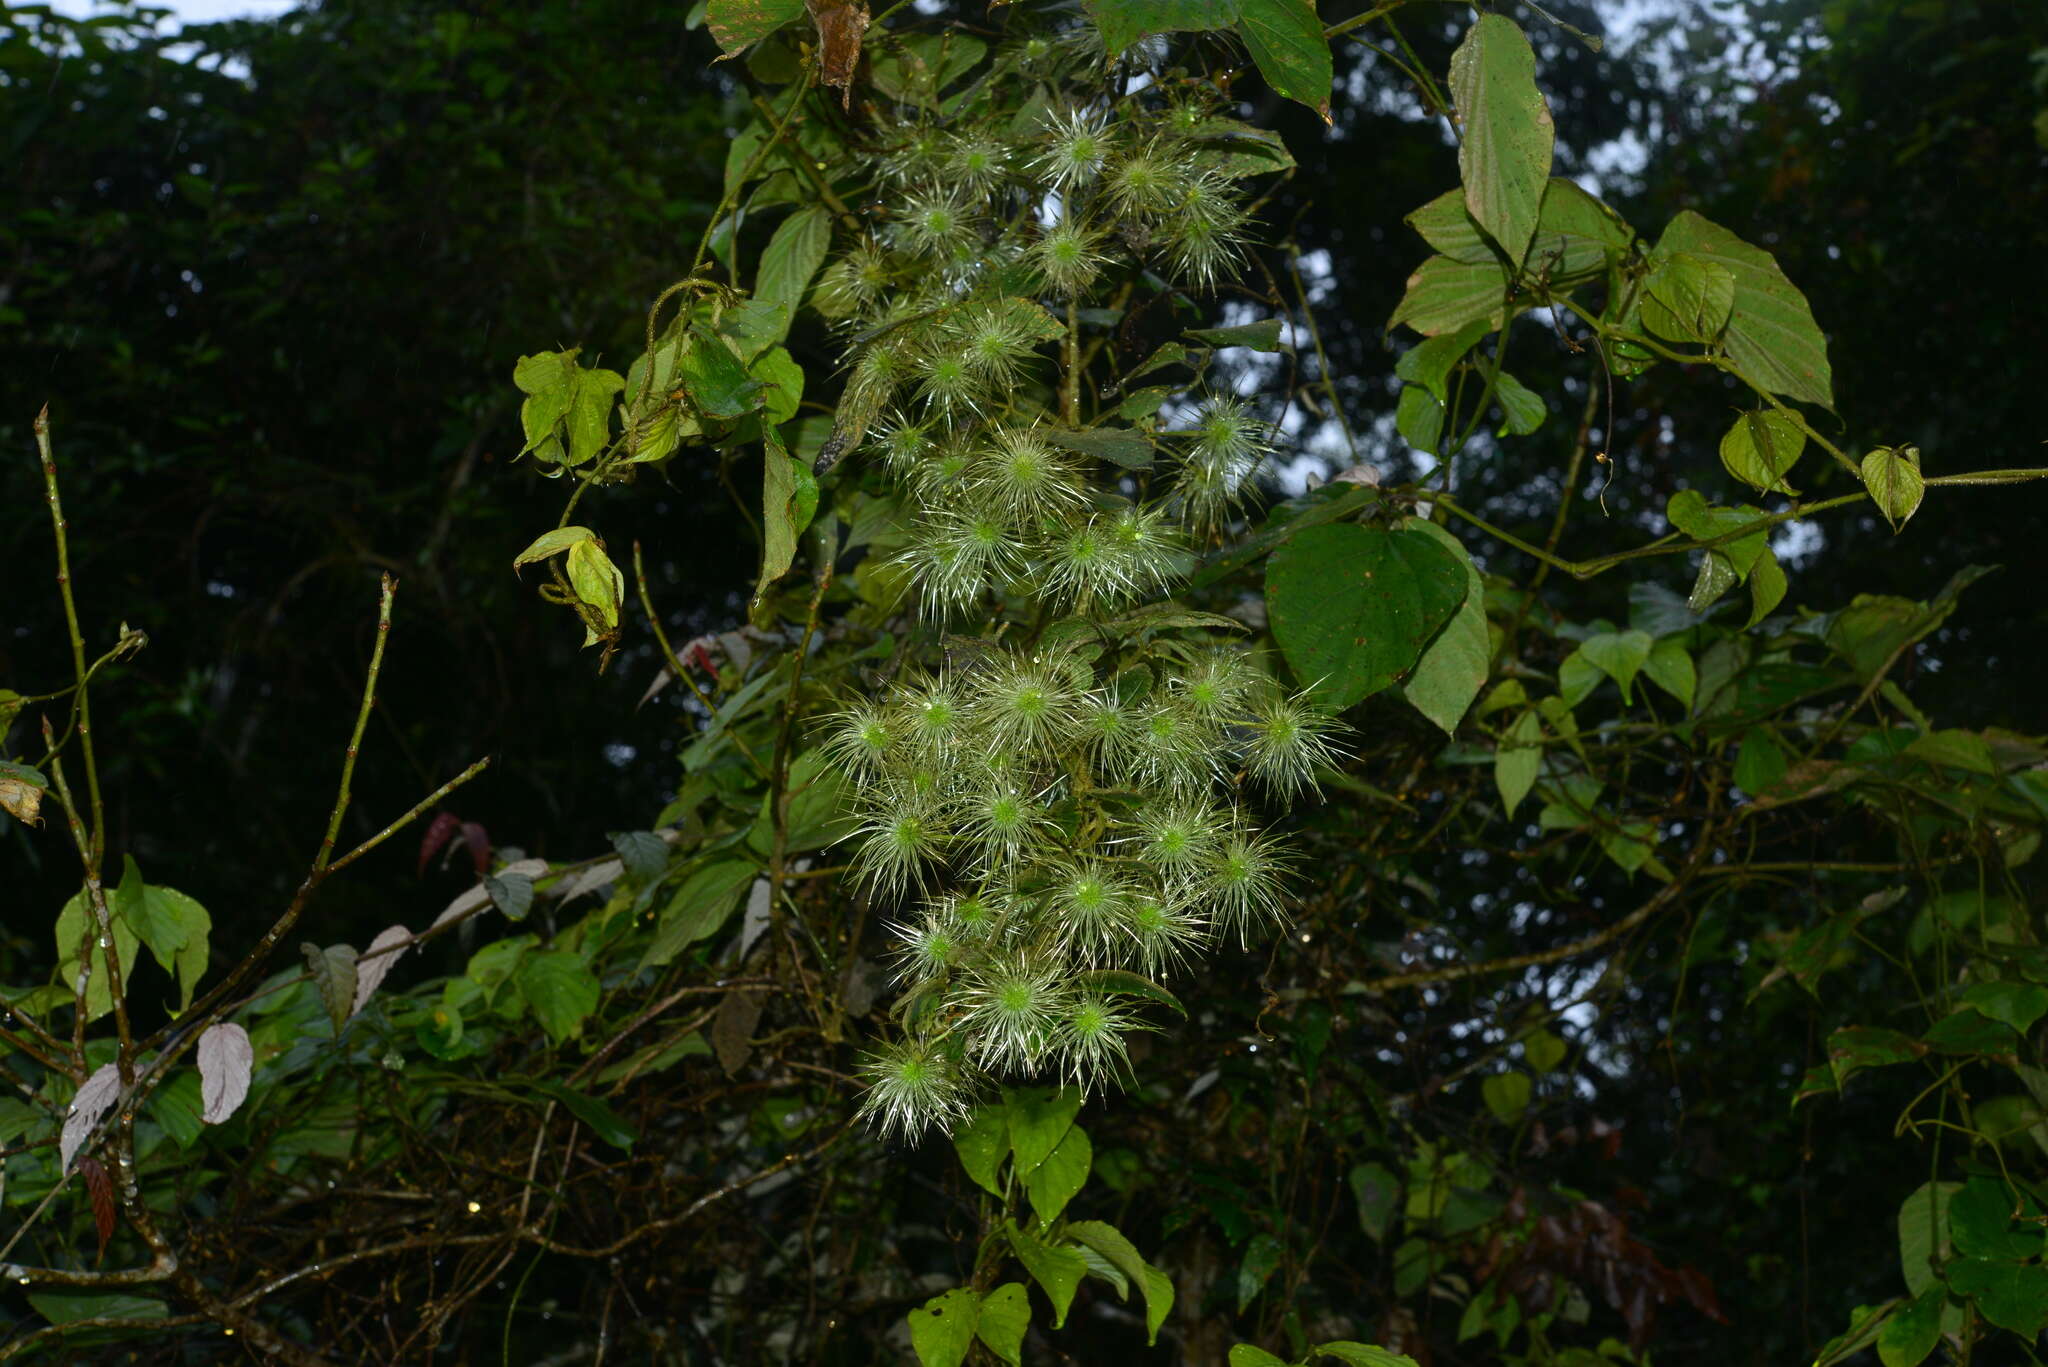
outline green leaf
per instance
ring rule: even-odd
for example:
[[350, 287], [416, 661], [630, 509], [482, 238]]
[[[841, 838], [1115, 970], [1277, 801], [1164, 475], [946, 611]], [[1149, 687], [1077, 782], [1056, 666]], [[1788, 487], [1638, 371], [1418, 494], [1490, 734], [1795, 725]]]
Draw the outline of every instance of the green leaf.
[[709, 417], [728, 420], [743, 416], [760, 407], [759, 395], [764, 383], [752, 377], [735, 349], [722, 337], [699, 324], [691, 329], [691, 343], [681, 357], [677, 370], [697, 411]]
[[1505, 317], [1508, 276], [1498, 262], [1466, 263], [1440, 255], [1427, 258], [1407, 280], [1405, 292], [1388, 322], [1389, 329], [1404, 323], [1427, 337], [1454, 332], [1476, 321], [1484, 321], [1489, 332], [1501, 328]]
[[1019, 1088], [1008, 1091], [1007, 1108], [1010, 1143], [1018, 1176], [1028, 1177], [1063, 1141], [1074, 1124], [1081, 1106], [1080, 1093], [1074, 1089]]
[[[812, 280], [829, 251], [833, 223], [829, 212], [823, 205], [811, 205], [798, 209], [780, 224], [763, 251], [755, 279], [755, 298], [784, 307], [783, 329], [786, 334], [788, 317], [796, 312]], [[772, 343], [782, 339], [778, 336], [767, 339]]]
[[1774, 410], [1759, 410], [1741, 414], [1720, 442], [1720, 457], [1725, 469], [1734, 477], [1758, 489], [1793, 496], [1797, 493], [1784, 479], [1796, 463], [1805, 446], [1805, 435], [1787, 416]]
[[537, 951], [523, 957], [514, 971], [513, 979], [552, 1041], [558, 1044], [579, 1033], [583, 1022], [597, 1006], [601, 993], [598, 979], [580, 954], [568, 950]]
[[1228, 1367], [1289, 1367], [1284, 1361], [1263, 1349], [1251, 1344], [1239, 1344], [1232, 1347], [1228, 1356]]
[[[1950, 1199], [1949, 1214], [1952, 1237], [1957, 1253], [1964, 1257], [2011, 1260], [2021, 1260], [2039, 1256], [2043, 1251], [2043, 1233], [2037, 1221], [2039, 1210], [2023, 1194], [2017, 1202], [2003, 1181], [1985, 1177], [1973, 1177]], [[2021, 1229], [2012, 1228], [2015, 1220], [2021, 1222]]]
[[559, 1103], [603, 1141], [625, 1152], [630, 1152], [637, 1139], [637, 1131], [608, 1105], [597, 1098], [551, 1079], [536, 1078], [526, 1080], [524, 1085]]
[[180, 993], [179, 1012], [188, 1008], [198, 981], [203, 977], [209, 959], [210, 915], [197, 900], [168, 887], [146, 884], [132, 856], [125, 856], [123, 877], [111, 909], [140, 939], [163, 969], [177, 978]]
[[603, 450], [610, 440], [610, 418], [614, 396], [624, 389], [624, 378], [611, 370], [587, 370], [578, 368], [566, 419], [568, 463], [574, 465], [585, 463]]
[[805, 373], [784, 346], [773, 346], [750, 363], [750, 373], [763, 382], [763, 414], [769, 424], [785, 423], [795, 416], [800, 406], [805, 386]]
[[1697, 671], [1691, 656], [1679, 639], [1671, 637], [1657, 641], [1644, 666], [1644, 671], [1653, 682], [1676, 699], [1690, 712], [1697, 689]]
[[626, 831], [614, 833], [610, 836], [610, 842], [627, 872], [643, 882], [654, 880], [666, 869], [668, 860], [668, 845], [660, 836], [650, 831]]
[[1148, 1347], [1156, 1344], [1159, 1330], [1170, 1313], [1175, 1299], [1174, 1287], [1170, 1279], [1156, 1267], [1147, 1264], [1140, 1286], [1147, 1301], [1146, 1322]]
[[1685, 252], [1673, 252], [1658, 261], [1644, 282], [1645, 294], [1640, 305], [1643, 324], [1653, 333], [1670, 341], [1710, 343], [1718, 338], [1730, 320], [1737, 290], [1734, 274], [1725, 265]]
[[345, 943], [323, 948], [309, 942], [302, 944], [302, 952], [316, 991], [338, 1035], [351, 1013], [356, 989], [356, 951]]
[[142, 1296], [122, 1293], [61, 1290], [31, 1290], [24, 1296], [38, 1313], [52, 1324], [60, 1325], [101, 1318], [140, 1319], [167, 1318], [169, 1311], [164, 1301]]
[[1499, 266], [1499, 253], [1467, 210], [1464, 191], [1460, 187], [1446, 192], [1408, 215], [1404, 219], [1433, 250], [1454, 262], [1469, 265]]
[[998, 1359], [1012, 1367], [1020, 1367], [1023, 1340], [1029, 1327], [1030, 1311], [1027, 1291], [1022, 1283], [1010, 1282], [997, 1287], [981, 1299], [976, 1320], [975, 1335]]
[[1076, 430], [1041, 425], [1034, 431], [1058, 446], [1084, 456], [1105, 461], [1127, 469], [1142, 470], [1151, 468], [1155, 452], [1150, 442], [1140, 433], [1127, 429], [1100, 427]]
[[1960, 1183], [1931, 1181], [1918, 1188], [1901, 1203], [1897, 1219], [1902, 1274], [1911, 1294], [1918, 1296], [1937, 1283], [1936, 1267], [1950, 1259], [1952, 1250], [1948, 1214], [1949, 1204]]
[[1144, 35], [1174, 31], [1210, 31], [1231, 27], [1239, 19], [1239, 0], [1085, 0], [1085, 8], [1100, 30], [1106, 53], [1113, 59]]
[[1423, 388], [1411, 385], [1403, 388], [1397, 403], [1396, 431], [1413, 449], [1435, 456], [1441, 443], [1445, 414], [1445, 404]]
[[1764, 392], [1832, 408], [1831, 376], [1825, 339], [1813, 318], [1808, 302], [1767, 253], [1688, 209], [1670, 222], [1651, 255], [1652, 267], [1681, 252], [1727, 269], [1735, 279], [1735, 298], [1722, 343], [1742, 379]]
[[1495, 377], [1494, 400], [1502, 407], [1503, 423], [1498, 435], [1529, 435], [1538, 430], [1549, 413], [1543, 398], [1528, 389], [1512, 376], [1503, 372]]
[[1276, 1236], [1261, 1233], [1250, 1240], [1236, 1275], [1237, 1312], [1241, 1314], [1260, 1293], [1284, 1260], [1285, 1247]]
[[198, 1072], [188, 1069], [177, 1073], [152, 1094], [147, 1105], [148, 1113], [181, 1149], [188, 1149], [203, 1131], [201, 1081]]
[[[1185, 335], [1209, 346], [1219, 348], [1242, 347], [1261, 352], [1272, 353], [1280, 350], [1282, 322], [1276, 317], [1245, 324], [1217, 328], [1189, 330]], [[1271, 0], [1277, 4], [1283, 0]]]
[[1524, 260], [1534, 235], [1553, 157], [1554, 133], [1551, 115], [1534, 79], [1535, 58], [1526, 37], [1513, 22], [1499, 15], [1483, 14], [1450, 57], [1449, 86], [1463, 132], [1458, 157], [1467, 210], [1517, 266]]
[[1352, 1167], [1347, 1179], [1353, 1193], [1362, 1231], [1377, 1242], [1382, 1241], [1399, 1203], [1400, 1186], [1398, 1177], [1380, 1162], [1369, 1162]]
[[1533, 709], [1524, 711], [1507, 731], [1505, 739], [1496, 747], [1494, 765], [1495, 782], [1503, 803], [1504, 815], [1511, 817], [1533, 787], [1540, 769], [1542, 729], [1538, 714]]
[[734, 55], [805, 15], [804, 0], [707, 0], [704, 21], [726, 56]]
[[1906, 747], [1906, 753], [1934, 765], [1995, 777], [1999, 770], [1985, 736], [1959, 728], [1932, 731], [1917, 737]]
[[1568, 1051], [1565, 1041], [1549, 1029], [1538, 1029], [1523, 1038], [1524, 1057], [1529, 1066], [1538, 1073], [1547, 1073], [1556, 1069], [1563, 1063]]
[[1887, 1066], [1910, 1061], [1925, 1055], [1927, 1047], [1902, 1032], [1888, 1028], [1855, 1026], [1838, 1029], [1830, 1034], [1827, 1044], [1830, 1071], [1836, 1088], [1842, 1089], [1854, 1074], [1866, 1068]]
[[763, 557], [752, 605], [758, 609], [770, 585], [787, 573], [794, 558], [798, 537], [812, 519], [819, 495], [816, 479], [808, 466], [793, 459], [771, 427], [764, 432], [763, 521]]
[[1962, 1004], [2025, 1035], [2048, 1010], [2048, 988], [2026, 983], [2002, 981], [1975, 985], [1965, 990], [1960, 999]]
[[1482, 1097], [1489, 1111], [1504, 1125], [1515, 1125], [1527, 1111], [1531, 1093], [1531, 1081], [1528, 1075], [1518, 1072], [1508, 1072], [1488, 1076], [1482, 1084]]
[[1745, 627], [1754, 627], [1771, 613], [1784, 599], [1788, 590], [1787, 578], [1774, 552], [1766, 548], [1757, 560], [1749, 576], [1752, 599], [1752, 610]]
[[1071, 1222], [1066, 1228], [1066, 1234], [1098, 1255], [1129, 1282], [1138, 1284], [1142, 1294], [1145, 1290], [1145, 1275], [1148, 1265], [1135, 1248], [1121, 1232], [1104, 1222], [1096, 1221]]
[[1654, 648], [1654, 640], [1648, 633], [1636, 630], [1596, 634], [1583, 641], [1576, 652], [1619, 685], [1624, 703], [1632, 703], [1632, 686], [1637, 674], [1647, 663]]
[[1465, 598], [1451, 620], [1424, 651], [1402, 689], [1408, 702], [1448, 735], [1452, 734], [1487, 680], [1491, 656], [1483, 582], [1465, 547], [1452, 533], [1428, 520], [1410, 517], [1397, 524], [1398, 530], [1426, 535], [1443, 546], [1465, 567], [1467, 586]]
[[1314, 1356], [1335, 1358], [1351, 1367], [1418, 1367], [1413, 1358], [1394, 1353], [1382, 1347], [1349, 1341], [1330, 1341], [1316, 1346], [1312, 1351]]
[[1922, 502], [1925, 486], [1917, 447], [1909, 445], [1898, 448], [1877, 447], [1863, 457], [1860, 467], [1861, 478], [1876, 505], [1896, 533], [1910, 520]]
[[1950, 1288], [1971, 1298], [1987, 1320], [2032, 1341], [2048, 1323], [2048, 1265], [1961, 1257], [1945, 1269]]
[[578, 544], [594, 540], [596, 534], [589, 528], [581, 526], [566, 526], [554, 529], [537, 538], [513, 560], [514, 567], [537, 562], [565, 551]]
[[2012, 1027], [1971, 1010], [1966, 1009], [1954, 1012], [1929, 1028], [1922, 1036], [1922, 1042], [1939, 1052], [1958, 1055], [1977, 1054], [2000, 1054], [2012, 1052], [2017, 1044]]
[[1321, 23], [1311, 0], [1241, 0], [1238, 30], [1267, 84], [1279, 95], [1309, 107], [1329, 122], [1333, 62]]
[[1040, 1219], [1048, 1224], [1059, 1216], [1071, 1200], [1085, 1184], [1092, 1166], [1092, 1147], [1084, 1130], [1077, 1124], [1069, 1127], [1061, 1140], [1043, 1161], [1025, 1173], [1024, 1183], [1031, 1206]]
[[1004, 1194], [997, 1180], [999, 1166], [1009, 1147], [1007, 1111], [999, 1106], [985, 1105], [976, 1108], [965, 1125], [956, 1126], [952, 1137], [956, 1152], [963, 1169], [975, 1183], [991, 1194], [1000, 1198]]
[[1054, 1308], [1054, 1329], [1063, 1326], [1076, 1289], [1087, 1271], [1087, 1260], [1078, 1249], [1046, 1244], [1009, 1221], [1006, 1225], [1008, 1238], [1014, 1253], [1046, 1293]]
[[1947, 1297], [1947, 1288], [1937, 1283], [1903, 1306], [1886, 1319], [1878, 1334], [1877, 1351], [1883, 1367], [1916, 1367], [1931, 1353], [1938, 1342], [1943, 1310]]
[[608, 557], [601, 542], [596, 540], [580, 540], [568, 548], [566, 571], [571, 587], [578, 599], [592, 610], [608, 631], [617, 628], [623, 604], [624, 584], [622, 572]]
[[1452, 369], [1489, 330], [1483, 322], [1475, 321], [1452, 333], [1427, 338], [1404, 352], [1396, 361], [1395, 372], [1399, 378], [1424, 388], [1441, 403], [1448, 400], [1448, 377]]
[[1754, 728], [1744, 734], [1733, 769], [1733, 779], [1737, 787], [1753, 796], [1769, 790], [1784, 776], [1789, 766], [1789, 759], [1770, 732], [1761, 728]]
[[1569, 179], [1553, 176], [1545, 187], [1537, 227], [1526, 261], [1527, 270], [1547, 280], [1552, 287], [1603, 275], [1610, 265], [1628, 256], [1635, 242], [1635, 232], [1617, 212]]
[[743, 860], [724, 858], [702, 863], [687, 875], [658, 916], [658, 931], [640, 961], [639, 968], [664, 966], [685, 949], [717, 932], [734, 910], [742, 892], [760, 873], [756, 865]]
[[1296, 676], [1311, 684], [1331, 707], [1345, 708], [1386, 687], [1414, 666], [1426, 646], [1458, 610], [1468, 592], [1468, 566], [1427, 533], [1327, 523], [1301, 531], [1271, 555], [1266, 576], [1266, 596], [1272, 630]]
[[907, 1316], [914, 1351], [922, 1367], [961, 1367], [973, 1342], [979, 1315], [978, 1297], [970, 1288], [956, 1288], [930, 1300]]

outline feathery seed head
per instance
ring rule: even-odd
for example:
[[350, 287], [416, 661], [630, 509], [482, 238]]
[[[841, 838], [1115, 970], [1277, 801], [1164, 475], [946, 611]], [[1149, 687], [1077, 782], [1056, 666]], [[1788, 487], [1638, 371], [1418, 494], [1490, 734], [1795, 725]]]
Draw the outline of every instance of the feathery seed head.
[[966, 980], [957, 999], [962, 1011], [955, 1028], [971, 1058], [986, 1067], [1035, 1072], [1056, 1036], [1061, 1021], [1071, 1008], [1071, 993], [1056, 965], [1019, 954], [1006, 954], [987, 962]]
[[1031, 165], [1048, 188], [1061, 192], [1091, 184], [1102, 169], [1112, 149], [1112, 139], [1101, 111], [1073, 107], [1048, 119], [1045, 147]]
[[923, 883], [931, 865], [943, 857], [945, 845], [943, 828], [932, 812], [929, 775], [913, 774], [909, 779], [871, 794], [863, 819], [855, 833], [858, 842], [853, 860], [857, 876], [882, 896], [898, 896]]
[[893, 954], [898, 981], [916, 981], [938, 976], [949, 970], [959, 958], [960, 948], [953, 928], [941, 917], [928, 914], [915, 920], [899, 923], [890, 929], [896, 944]]
[[1303, 693], [1293, 697], [1271, 700], [1258, 709], [1246, 728], [1241, 742], [1249, 773], [1282, 799], [1291, 799], [1304, 790], [1314, 790], [1317, 769], [1339, 765], [1342, 757], [1329, 738], [1338, 725], [1326, 712], [1312, 704]]
[[1021, 522], [1078, 508], [1084, 499], [1081, 476], [1071, 458], [1028, 428], [1006, 428], [999, 431], [992, 446], [976, 462], [973, 477], [977, 487], [992, 506]]
[[880, 1046], [866, 1061], [862, 1071], [868, 1085], [858, 1115], [884, 1138], [916, 1139], [934, 1125], [946, 1131], [966, 1117], [972, 1096], [962, 1069], [935, 1044], [917, 1039]]
[[1143, 1026], [1134, 1014], [1093, 993], [1081, 996], [1068, 1013], [1056, 1041], [1063, 1076], [1080, 1088], [1084, 1095], [1113, 1082], [1121, 1086], [1129, 1071], [1126, 1035]]
[[1046, 230], [1031, 247], [1028, 254], [1028, 261], [1054, 293], [1070, 298], [1082, 296], [1093, 286], [1108, 263], [1108, 257], [1100, 250], [1102, 239], [1100, 234], [1089, 230], [1070, 217]]
[[890, 756], [894, 738], [881, 709], [867, 703], [860, 703], [828, 718], [824, 749], [834, 764], [852, 773], [860, 781], [865, 782], [877, 775]]
[[1112, 164], [1105, 179], [1109, 208], [1118, 217], [1156, 218], [1177, 209], [1186, 199], [1191, 183], [1188, 163], [1154, 144], [1135, 151]]
[[1227, 931], [1234, 930], [1243, 944], [1248, 946], [1255, 930], [1266, 930], [1285, 921], [1284, 898], [1288, 865], [1283, 846], [1275, 838], [1240, 829], [1227, 836], [1213, 859], [1207, 888], [1219, 925]]

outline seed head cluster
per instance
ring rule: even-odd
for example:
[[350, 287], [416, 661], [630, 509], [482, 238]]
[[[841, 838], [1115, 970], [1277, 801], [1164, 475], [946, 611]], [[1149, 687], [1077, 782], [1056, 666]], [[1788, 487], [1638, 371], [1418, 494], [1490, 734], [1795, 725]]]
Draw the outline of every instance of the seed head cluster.
[[[944, 666], [895, 675], [881, 698], [854, 700], [825, 722], [824, 746], [858, 791], [852, 864], [867, 893], [889, 916], [903, 1032], [869, 1058], [864, 1113], [880, 1132], [908, 1137], [956, 1122], [990, 1079], [1036, 1077], [1096, 1090], [1128, 1079], [1128, 1043], [1159, 980], [1220, 939], [1249, 943], [1286, 919], [1288, 848], [1255, 804], [1298, 800], [1337, 757], [1331, 718], [1283, 688], [1224, 621], [1159, 606], [1209, 546], [1231, 531], [1271, 449], [1272, 430], [1248, 401], [1155, 377], [1150, 404], [1124, 402], [1142, 358], [1121, 355], [1116, 320], [1147, 299], [1163, 318], [1237, 271], [1249, 225], [1244, 184], [1210, 105], [1183, 92], [1015, 106], [1033, 82], [992, 80], [937, 128], [922, 105], [884, 114], [873, 178], [882, 212], [826, 267], [811, 300], [846, 336], [847, 387], [839, 409], [864, 426], [867, 489], [895, 510], [869, 551], [905, 585], [907, 610], [947, 639]], [[1088, 90], [1099, 55], [1040, 38], [994, 59], [1030, 68], [1040, 89]]]

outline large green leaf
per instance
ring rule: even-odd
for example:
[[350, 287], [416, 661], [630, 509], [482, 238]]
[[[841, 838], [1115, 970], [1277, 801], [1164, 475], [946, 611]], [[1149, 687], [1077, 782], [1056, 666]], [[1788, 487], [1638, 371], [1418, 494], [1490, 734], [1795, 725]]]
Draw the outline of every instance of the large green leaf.
[[822, 206], [810, 205], [799, 209], [778, 226], [763, 252], [756, 275], [755, 292], [757, 299], [785, 306], [782, 328], [787, 329], [787, 316], [795, 312], [829, 249], [832, 230], [831, 214]]
[[1602, 275], [1610, 264], [1627, 256], [1636, 238], [1633, 229], [1616, 211], [1569, 179], [1552, 177], [1544, 189], [1538, 220], [1525, 263], [1528, 271], [1555, 286]]
[[600, 998], [600, 983], [581, 955], [567, 949], [534, 952], [523, 957], [514, 971], [514, 980], [550, 1038], [557, 1044], [580, 1032], [582, 1023], [595, 1008]]
[[708, 0], [705, 15], [706, 24], [715, 39], [727, 55], [734, 55], [805, 15], [805, 0]]
[[1330, 705], [1345, 708], [1391, 684], [1410, 669], [1464, 601], [1469, 585], [1467, 564], [1428, 533], [1336, 523], [1305, 529], [1273, 553], [1268, 566], [1266, 594], [1271, 627], [1292, 669]]
[[1740, 414], [1718, 445], [1723, 467], [1736, 478], [1760, 490], [1796, 496], [1797, 491], [1784, 480], [1803, 450], [1807, 438], [1795, 423], [1777, 410], [1758, 410]]
[[1988, 1321], [2032, 1341], [2048, 1323], [2048, 1265], [1963, 1257], [1948, 1266], [1947, 1280], [1952, 1289], [1971, 1298]]
[[1026, 1177], [1056, 1149], [1073, 1126], [1081, 1104], [1080, 1094], [1074, 1089], [1019, 1088], [1010, 1092], [1007, 1107], [1010, 1141], [1017, 1173]]
[[1961, 1183], [1930, 1181], [1919, 1187], [1901, 1203], [1897, 1217], [1901, 1270], [1910, 1292], [1916, 1297], [1937, 1282], [1936, 1266], [1949, 1260], [1952, 1251], [1948, 1205]]
[[1408, 278], [1403, 296], [1388, 323], [1389, 328], [1405, 323], [1425, 337], [1456, 331], [1475, 321], [1485, 321], [1488, 330], [1500, 329], [1504, 317], [1508, 276], [1498, 262], [1470, 263], [1439, 255], [1430, 257]]
[[955, 1127], [952, 1138], [959, 1161], [972, 1180], [992, 1195], [1000, 1197], [1004, 1193], [997, 1180], [1000, 1164], [1009, 1147], [1007, 1111], [1001, 1106], [986, 1105], [975, 1108], [967, 1123]]
[[956, 1288], [930, 1300], [907, 1316], [913, 1348], [921, 1367], [960, 1367], [973, 1343], [978, 1316], [979, 1302], [975, 1292], [967, 1288]]
[[1448, 735], [1453, 733], [1488, 677], [1491, 652], [1483, 582], [1463, 545], [1449, 531], [1425, 519], [1409, 518], [1399, 524], [1400, 531], [1424, 534], [1445, 547], [1464, 567], [1467, 585], [1464, 600], [1448, 624], [1426, 648], [1402, 690], [1407, 701]]
[[1046, 1243], [1010, 1222], [1006, 1227], [1012, 1250], [1046, 1293], [1055, 1311], [1054, 1328], [1063, 1326], [1075, 1292], [1088, 1269], [1087, 1260], [1078, 1249]]
[[1239, 0], [1086, 0], [1085, 7], [1100, 31], [1105, 51], [1113, 57], [1144, 35], [1174, 31], [1205, 31], [1229, 28], [1240, 19]]
[[1023, 1283], [1011, 1282], [997, 1287], [982, 1298], [977, 1313], [975, 1335], [998, 1359], [1012, 1367], [1020, 1367], [1022, 1359], [1022, 1343], [1029, 1326], [1030, 1314], [1028, 1295]]
[[1883, 1367], [1917, 1367], [1933, 1350], [1939, 1338], [1942, 1313], [1948, 1290], [1937, 1283], [1894, 1312], [1884, 1323], [1879, 1333], [1877, 1347]]
[[667, 964], [689, 946], [716, 933], [732, 913], [742, 892], [760, 874], [757, 866], [749, 861], [731, 858], [713, 859], [695, 868], [683, 880], [657, 918], [658, 931], [639, 963], [642, 968]]
[[792, 458], [772, 427], [764, 430], [763, 516], [763, 545], [761, 569], [752, 602], [758, 607], [771, 584], [787, 573], [794, 558], [798, 538], [815, 512], [819, 495], [816, 479], [808, 466]]
[[1061, 1214], [1068, 1203], [1085, 1184], [1093, 1162], [1092, 1147], [1084, 1130], [1076, 1124], [1068, 1127], [1064, 1136], [1051, 1152], [1024, 1176], [1026, 1192], [1033, 1209], [1041, 1220], [1049, 1223]]
[[1645, 293], [1640, 303], [1642, 322], [1652, 332], [1671, 341], [1710, 343], [1720, 336], [1732, 313], [1735, 300], [1735, 276], [1726, 266], [1683, 252], [1675, 252], [1661, 259], [1645, 280]]
[[1329, 121], [1332, 66], [1330, 51], [1312, 0], [1240, 0], [1238, 30], [1267, 84], [1278, 94], [1305, 105]]
[[1505, 814], [1510, 818], [1534, 785], [1540, 769], [1542, 728], [1537, 712], [1532, 709], [1523, 712], [1509, 729], [1495, 752], [1494, 773], [1496, 785], [1502, 800]]
[[1450, 88], [1462, 128], [1459, 162], [1467, 209], [1516, 266], [1523, 262], [1535, 231], [1552, 161], [1554, 132], [1551, 115], [1534, 79], [1535, 58], [1526, 37], [1512, 21], [1496, 14], [1482, 14], [1453, 54], [1450, 63]]
[[1672, 219], [1652, 253], [1652, 269], [1680, 252], [1727, 269], [1734, 277], [1734, 301], [1723, 339], [1728, 356], [1742, 377], [1761, 391], [1832, 408], [1832, 383], [1825, 338], [1814, 319], [1806, 298], [1781, 270], [1771, 255], [1688, 209]]

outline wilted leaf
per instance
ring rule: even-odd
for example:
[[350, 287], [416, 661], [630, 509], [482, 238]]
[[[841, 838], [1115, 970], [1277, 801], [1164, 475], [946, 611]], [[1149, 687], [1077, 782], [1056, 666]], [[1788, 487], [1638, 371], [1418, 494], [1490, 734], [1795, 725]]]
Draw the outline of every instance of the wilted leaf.
[[85, 1183], [94, 1219], [100, 1258], [104, 1258], [106, 1246], [116, 1230], [117, 1206], [111, 1178], [104, 1166], [95, 1157], [83, 1156], [78, 1160], [77, 1169]]
[[197, 1040], [196, 1054], [201, 1083], [201, 1120], [207, 1124], [220, 1124], [230, 1118], [244, 1101], [250, 1088], [253, 1066], [253, 1046], [243, 1026], [229, 1022], [218, 1022], [208, 1027]]
[[359, 1013], [385, 977], [410, 946], [412, 934], [404, 925], [393, 925], [379, 932], [357, 962], [357, 979], [350, 1015]]
[[807, 7], [818, 32], [820, 43], [821, 77], [824, 84], [841, 92], [843, 108], [849, 106], [851, 85], [860, 59], [863, 36], [869, 22], [869, 13], [863, 0], [807, 0]]
[[455, 814], [445, 810], [438, 813], [431, 819], [422, 835], [419, 851], [417, 876], [424, 876], [427, 865], [448, 843], [460, 826], [460, 818]]
[[[0, 808], [24, 824], [33, 826], [40, 824], [39, 806], [48, 783], [40, 771], [27, 765], [0, 759]], [[4, 735], [6, 725], [0, 721], [0, 735]]]
[[95, 1070], [79, 1087], [72, 1100], [60, 1133], [60, 1171], [70, 1171], [74, 1159], [95, 1127], [119, 1099], [121, 1088], [118, 1064], [109, 1062]]
[[345, 943], [323, 948], [311, 943], [304, 943], [301, 950], [317, 992], [338, 1034], [351, 1013], [356, 991], [356, 951]]

